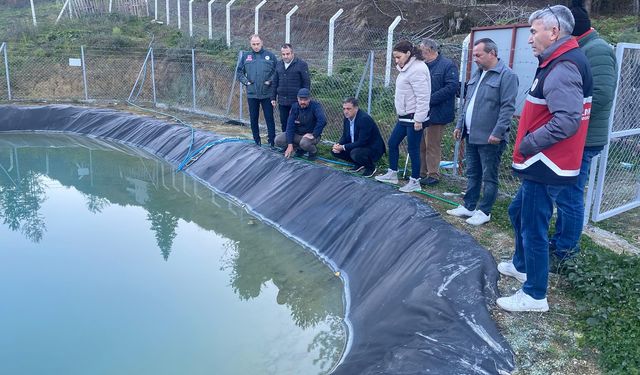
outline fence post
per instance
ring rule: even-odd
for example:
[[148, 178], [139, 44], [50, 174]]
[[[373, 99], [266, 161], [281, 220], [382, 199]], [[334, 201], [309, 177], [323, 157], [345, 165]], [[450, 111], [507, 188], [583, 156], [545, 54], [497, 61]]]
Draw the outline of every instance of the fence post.
[[9, 71], [8, 61], [7, 54], [7, 47], [8, 49], [6, 42], [3, 42], [0, 46], [0, 51], [2, 51], [4, 58], [5, 72], [6, 76], [7, 88], [7, 94], [8, 100], [12, 100], [11, 89]]
[[227, 108], [226, 115], [228, 118], [231, 108], [232, 100], [235, 87], [237, 80], [236, 78], [235, 80], [235, 74], [238, 68], [241, 61], [242, 55], [242, 51], [239, 51], [237, 60], [233, 74], [234, 74], [234, 77], [231, 89], [229, 93]]
[[85, 62], [84, 47], [85, 46], [81, 45], [81, 56], [82, 72], [83, 78], [84, 94], [85, 100], [88, 100], [88, 91], [87, 82], [86, 71]]
[[109, 13], [112, 13], [112, 10], [113, 0], [109, 0]]
[[[71, 0], [66, 0], [55, 22], [55, 24], [57, 24], [64, 13], [66, 9], [67, 6], [69, 6], [69, 1]], [[108, 11], [111, 13], [111, 10]], [[110, 8], [108, 9], [111, 9], [111, 5]]]
[[258, 34], [259, 28], [259, 10], [262, 6], [266, 4], [267, 0], [263, 0], [255, 7], [254, 26], [254, 34]]
[[192, 37], [193, 37], [193, 5], [192, 5], [194, 0], [190, 0], [189, 3], [189, 36]]
[[165, 0], [165, 4], [166, 20], [166, 25], [169, 25], [170, 23], [170, 4], [169, 0]]
[[133, 86], [130, 94], [126, 102], [130, 102], [136, 88], [141, 78], [142, 78], [144, 82], [144, 77], [142, 77], [144, 71], [145, 73], [146, 71], [147, 62], [148, 60], [152, 50], [150, 47], [149, 50], [145, 58], [139, 73], [135, 82]]
[[298, 5], [296, 5], [286, 14], [285, 29], [285, 43], [290, 43], [290, 26], [291, 16], [299, 9]]
[[181, 0], [176, 0], [177, 4], [177, 25], [178, 29], [181, 29]]
[[230, 9], [232, 5], [236, 0], [230, 0], [226, 5], [226, 36], [227, 46], [231, 48], [231, 22]]
[[195, 113], [196, 110], [196, 76], [195, 55], [195, 49], [191, 49], [192, 55], [192, 106]]
[[154, 0], [154, 19], [152, 20], [157, 21], [158, 13], [158, 0]]
[[373, 80], [374, 78], [374, 59], [375, 55], [373, 49], [370, 53], [369, 79], [368, 96], [367, 112], [371, 115], [372, 101]]
[[343, 9], [341, 8], [330, 18], [329, 25], [329, 34], [328, 57], [328, 62], [327, 75], [331, 77], [333, 70], [333, 60], [334, 48], [335, 22], [339, 16], [343, 13]]
[[387, 39], [386, 64], [385, 73], [385, 87], [388, 87], [390, 83], [391, 63], [393, 43], [393, 33], [395, 29], [401, 20], [401, 16], [397, 16], [392, 23], [388, 28]]
[[37, 22], [36, 17], [34, 4], [33, 0], [30, 0], [31, 11], [32, 15], [33, 25], [35, 27], [37, 27]]
[[366, 67], [370, 66], [369, 65], [369, 60], [370, 56], [368, 56], [368, 58], [365, 64], [364, 63], [365, 68], [363, 68], [363, 72], [362, 73], [356, 90], [355, 97], [357, 99], [359, 98], [360, 92], [361, 91], [364, 84], [365, 77], [367, 76], [367, 71]]
[[156, 92], [155, 73], [154, 54], [152, 46], [150, 49], [151, 53], [151, 70], [152, 86], [153, 104], [155, 108], [157, 105]]
[[[470, 38], [469, 34], [464, 40], [462, 45], [461, 64], [459, 82], [460, 80], [460, 95], [458, 105], [458, 119], [462, 114], [464, 106], [465, 90], [465, 84], [467, 72], [468, 64]], [[453, 162], [454, 174], [458, 175], [461, 170], [459, 160], [459, 156], [461, 141], [456, 139], [454, 147]]]
[[212, 25], [212, 4], [216, 1], [214, 0], [210, 0], [208, 3], [208, 38], [211, 39], [213, 38]]

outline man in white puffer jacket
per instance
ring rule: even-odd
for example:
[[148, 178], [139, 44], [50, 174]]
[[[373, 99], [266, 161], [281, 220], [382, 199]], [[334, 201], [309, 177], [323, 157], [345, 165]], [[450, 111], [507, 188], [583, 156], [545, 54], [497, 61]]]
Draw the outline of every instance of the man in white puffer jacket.
[[401, 41], [394, 46], [393, 54], [399, 74], [396, 80], [395, 99], [395, 108], [398, 116], [398, 120], [388, 141], [389, 151], [389, 168], [386, 174], [377, 176], [375, 180], [397, 184], [398, 180], [397, 176], [399, 153], [399, 146], [406, 135], [409, 155], [411, 159], [411, 176], [409, 182], [398, 190], [405, 192], [421, 191], [420, 181], [420, 145], [423, 135], [423, 129], [427, 124], [431, 91], [431, 80], [429, 70], [422, 57], [420, 50], [408, 41]]

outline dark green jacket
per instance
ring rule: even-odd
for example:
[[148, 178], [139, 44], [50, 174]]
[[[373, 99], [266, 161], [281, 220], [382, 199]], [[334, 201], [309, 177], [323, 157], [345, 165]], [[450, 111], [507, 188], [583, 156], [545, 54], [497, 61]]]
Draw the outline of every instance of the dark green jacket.
[[274, 78], [276, 63], [276, 56], [271, 52], [263, 48], [258, 53], [252, 50], [243, 53], [242, 57], [236, 72], [236, 79], [246, 86], [247, 98], [262, 99], [272, 98], [272, 88], [271, 84]]
[[608, 126], [611, 109], [617, 82], [617, 70], [616, 59], [613, 47], [600, 37], [596, 30], [592, 29], [586, 33], [577, 37], [579, 45], [589, 61], [593, 78], [593, 94], [591, 114], [585, 148], [600, 149], [608, 142]]

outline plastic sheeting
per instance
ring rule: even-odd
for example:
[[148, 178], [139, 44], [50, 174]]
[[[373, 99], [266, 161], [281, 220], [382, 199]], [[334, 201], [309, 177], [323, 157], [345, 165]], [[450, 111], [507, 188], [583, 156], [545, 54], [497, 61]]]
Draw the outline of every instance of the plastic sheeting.
[[[469, 235], [459, 231], [442, 219], [438, 213], [419, 199], [372, 180], [353, 176], [319, 165], [296, 160], [285, 160], [282, 156], [247, 143], [223, 143], [213, 147], [185, 170], [193, 177], [241, 202], [258, 216], [309, 247], [341, 274], [346, 286], [347, 305], [346, 320], [349, 326], [349, 344], [334, 374], [490, 374], [511, 372], [514, 367], [513, 352], [496, 328], [487, 308], [497, 297], [497, 272], [493, 257]], [[163, 122], [155, 119], [109, 110], [56, 105], [35, 107], [0, 106], [0, 131], [41, 131], [70, 132], [117, 141], [145, 149], [176, 166], [182, 161], [193, 138], [193, 149], [220, 138], [213, 134]]]

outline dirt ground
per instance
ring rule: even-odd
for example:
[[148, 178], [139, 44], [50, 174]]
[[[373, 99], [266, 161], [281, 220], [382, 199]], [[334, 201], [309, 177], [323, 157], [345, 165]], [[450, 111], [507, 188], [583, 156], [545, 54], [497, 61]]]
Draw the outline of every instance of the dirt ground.
[[[543, 314], [534, 313], [518, 314], [506, 313], [496, 308], [492, 308], [492, 314], [502, 333], [512, 346], [516, 354], [517, 371], [513, 374], [600, 374], [597, 364], [597, 356], [589, 349], [580, 348], [578, 344], [581, 334], [572, 330], [572, 319], [576, 315], [575, 304], [567, 294], [567, 283], [562, 276], [551, 275], [549, 287], [550, 312]], [[497, 262], [512, 257], [513, 241], [511, 230], [491, 222], [479, 228], [468, 225], [463, 221], [445, 214], [445, 211], [453, 206], [438, 199], [421, 195], [417, 195], [441, 213], [443, 218], [461, 230], [469, 233], [492, 253]], [[250, 128], [225, 124], [215, 121], [186, 116], [182, 118], [197, 127], [215, 132], [222, 135], [251, 137]], [[428, 193], [450, 201], [461, 202], [464, 181], [459, 178], [445, 178], [437, 187], [428, 189]], [[520, 287], [515, 280], [507, 280], [503, 278], [498, 283], [501, 294], [510, 295]], [[504, 208], [502, 214], [506, 215], [507, 198], [501, 198], [497, 205]], [[336, 168], [327, 162], [327, 167]]]

